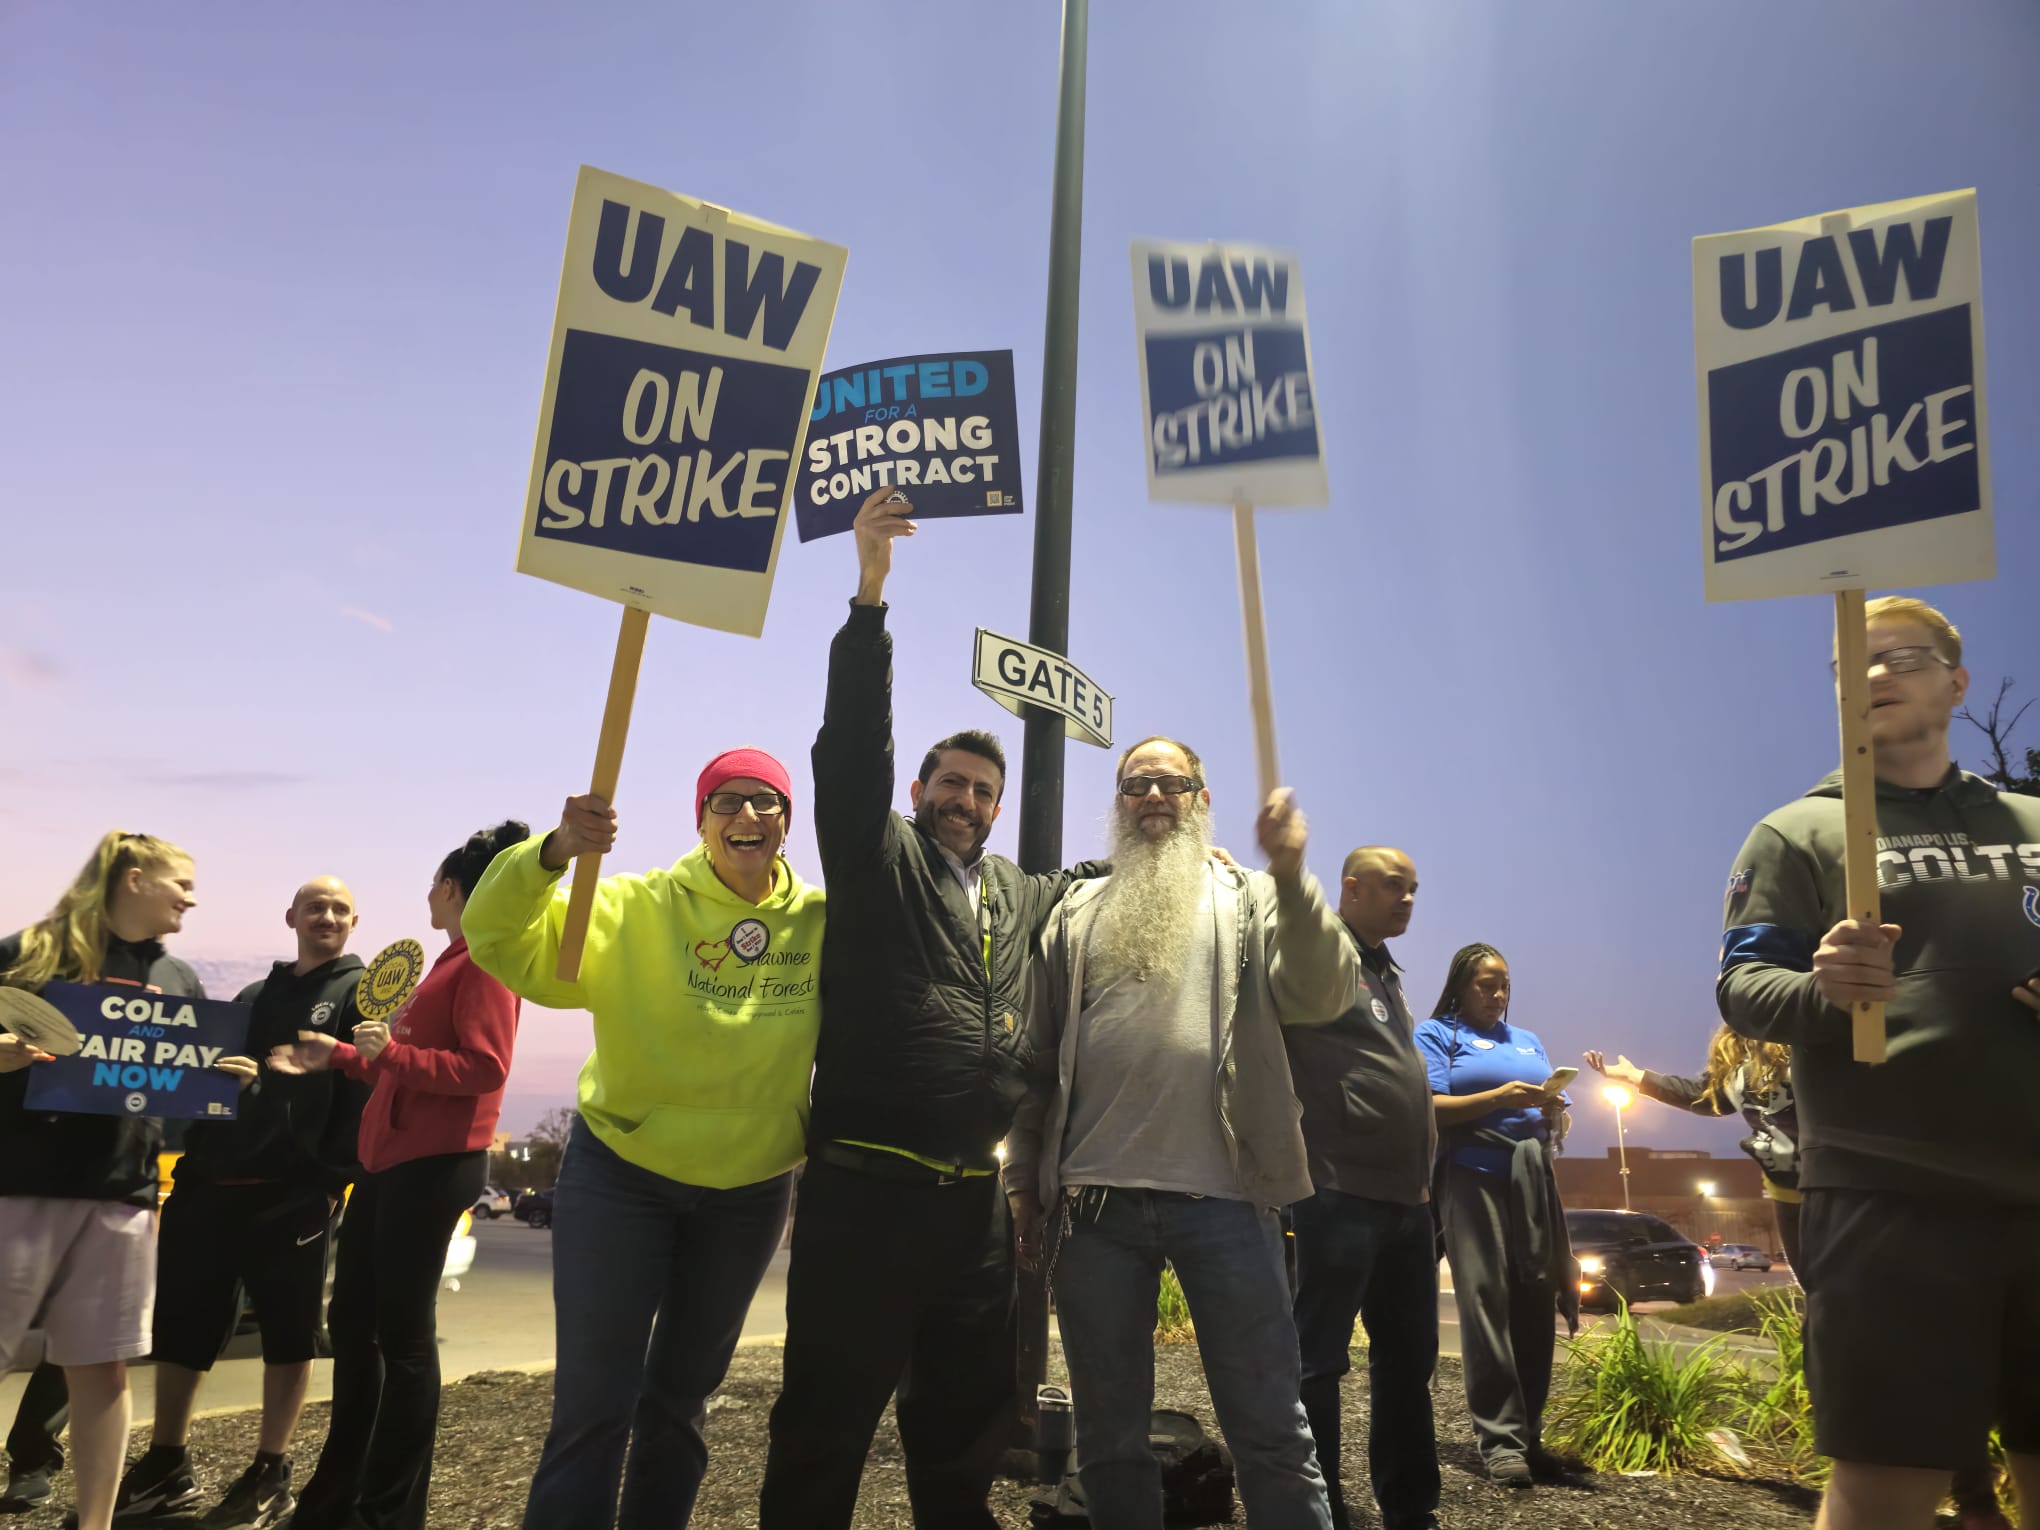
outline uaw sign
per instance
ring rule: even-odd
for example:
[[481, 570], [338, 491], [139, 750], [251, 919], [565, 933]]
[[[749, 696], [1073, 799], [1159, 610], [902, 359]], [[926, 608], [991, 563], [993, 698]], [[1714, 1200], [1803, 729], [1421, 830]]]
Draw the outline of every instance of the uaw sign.
[[1254, 506], [1318, 506], [1328, 502], [1328, 489], [1317, 417], [1300, 265], [1292, 255], [1250, 246], [1136, 241], [1132, 247], [1134, 302], [1140, 359], [1149, 497], [1155, 500]]
[[129, 985], [85, 985], [57, 981], [46, 986], [41, 995], [73, 1024], [81, 1040], [77, 1052], [34, 1065], [29, 1071], [24, 1107], [33, 1111], [223, 1120], [235, 1117], [240, 1091], [239, 1080], [212, 1067], [224, 1056], [238, 1055], [245, 1042], [250, 1010], [244, 1005], [149, 992]]
[[576, 186], [519, 549], [518, 570], [680, 621], [753, 636], [760, 633], [845, 260], [842, 248], [709, 204], [583, 166]]
[[976, 633], [973, 684], [1013, 713], [1024, 717], [1023, 707], [1031, 705], [1063, 717], [1066, 736], [1106, 748], [1112, 743], [1112, 698], [1062, 655], [978, 628]]
[[1694, 239], [1693, 274], [1706, 598], [1712, 601], [1987, 579], [1995, 573], [1985, 406], [1979, 243], [1973, 190], [1849, 209], [1763, 228]]

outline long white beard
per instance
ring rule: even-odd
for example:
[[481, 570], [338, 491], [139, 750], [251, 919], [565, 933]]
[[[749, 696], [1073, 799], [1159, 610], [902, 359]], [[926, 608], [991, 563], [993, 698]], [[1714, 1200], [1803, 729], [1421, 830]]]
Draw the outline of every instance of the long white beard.
[[1209, 814], [1203, 803], [1193, 801], [1172, 831], [1158, 842], [1147, 839], [1136, 823], [1121, 812], [1114, 819], [1113, 873], [1101, 897], [1100, 909], [1089, 938], [1087, 962], [1100, 984], [1122, 978], [1179, 977], [1195, 934], [1195, 922], [1209, 881]]

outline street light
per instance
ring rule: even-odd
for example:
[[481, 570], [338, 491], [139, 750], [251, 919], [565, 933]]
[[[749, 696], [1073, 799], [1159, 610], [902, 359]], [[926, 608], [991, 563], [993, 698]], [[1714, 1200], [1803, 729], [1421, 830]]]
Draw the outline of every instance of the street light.
[[1634, 1096], [1630, 1090], [1618, 1084], [1609, 1084], [1602, 1089], [1603, 1096], [1615, 1109], [1618, 1138], [1618, 1154], [1625, 1212], [1631, 1210], [1629, 1170], [1626, 1159], [1626, 1139], [1624, 1131], [1622, 1113], [1623, 1109], [1633, 1102]]

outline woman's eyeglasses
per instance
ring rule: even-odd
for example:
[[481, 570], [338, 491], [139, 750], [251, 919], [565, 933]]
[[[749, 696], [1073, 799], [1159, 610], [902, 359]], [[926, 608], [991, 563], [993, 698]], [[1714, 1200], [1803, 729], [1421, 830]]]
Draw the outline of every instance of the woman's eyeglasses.
[[762, 818], [777, 816], [785, 810], [786, 799], [777, 792], [767, 791], [748, 795], [734, 792], [715, 792], [708, 795], [707, 806], [712, 813], [723, 816], [733, 816], [740, 813], [746, 804], [750, 805], [757, 816]]

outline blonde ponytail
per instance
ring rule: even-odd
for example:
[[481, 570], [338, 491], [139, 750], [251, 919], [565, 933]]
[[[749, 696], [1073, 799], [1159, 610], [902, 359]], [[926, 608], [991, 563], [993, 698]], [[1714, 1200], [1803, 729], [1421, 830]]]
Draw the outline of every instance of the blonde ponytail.
[[37, 989], [52, 981], [96, 982], [100, 977], [108, 940], [108, 910], [114, 891], [130, 868], [154, 871], [191, 859], [181, 848], [154, 837], [115, 831], [104, 836], [73, 883], [47, 917], [22, 933], [18, 958], [0, 976], [0, 985]]

